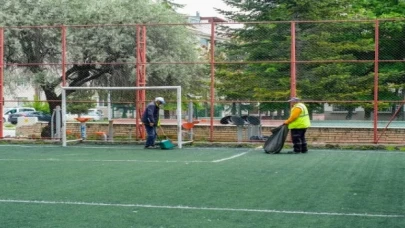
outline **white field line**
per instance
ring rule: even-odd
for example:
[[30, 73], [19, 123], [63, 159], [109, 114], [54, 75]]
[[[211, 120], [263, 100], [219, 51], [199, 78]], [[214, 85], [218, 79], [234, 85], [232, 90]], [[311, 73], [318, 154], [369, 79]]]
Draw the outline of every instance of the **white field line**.
[[223, 151], [224, 149], [224, 148], [228, 150], [239, 151], [247, 151], [245, 150], [249, 148], [238, 148], [222, 147], [186, 147], [182, 149], [182, 150], [203, 151], [210, 151], [208, 152], [215, 151]]
[[91, 160], [81, 159], [75, 160], [63, 159], [59, 159], [49, 158], [47, 159], [0, 159], [0, 161], [39, 161], [58, 162], [129, 162], [148, 163], [210, 163], [213, 161], [201, 161], [197, 160], [191, 161], [184, 161], [168, 160], [164, 161], [154, 160]]
[[212, 161], [213, 163], [217, 163], [233, 159], [244, 155], [250, 152], [250, 150], [248, 151], [234, 155], [233, 156], [220, 159]]
[[[405, 151], [382, 151], [376, 150], [378, 151], [368, 150], [337, 150], [339, 149], [333, 150], [328, 149], [326, 150], [318, 149], [314, 151], [309, 151], [311, 152], [324, 154], [345, 153], [357, 153], [380, 154], [404, 154], [405, 156]], [[115, 146], [117, 147], [111, 146], [69, 146], [71, 147], [67, 147], [67, 149], [71, 148], [80, 149], [109, 149], [124, 150], [128, 150], [137, 149], [137, 147], [136, 146], [132, 147], [126, 146]], [[12, 145], [2, 144], [4, 145], [0, 145], [0, 147], [21, 147], [30, 148], [34, 147], [49, 148], [62, 148], [62, 146], [54, 145]], [[183, 150], [220, 150], [224, 149], [219, 147], [217, 148], [183, 148]], [[258, 146], [255, 150], [263, 150], [263, 146]], [[238, 148], [235, 150], [243, 150], [242, 148]]]
[[45, 159], [0, 159], [0, 161], [20, 161], [24, 162], [35, 161], [56, 162], [124, 162], [145, 163], [217, 163], [233, 159], [244, 155], [249, 152], [245, 152], [233, 156], [221, 159], [211, 161], [193, 160], [180, 161], [174, 160], [158, 161], [160, 160], [99, 160], [79, 159], [74, 160], [66, 159], [47, 158]]
[[169, 209], [192, 210], [220, 211], [244, 212], [261, 213], [295, 214], [310, 215], [339, 216], [344, 216], [367, 217], [371, 217], [394, 218], [404, 218], [405, 216], [404, 214], [384, 214], [362, 213], [348, 213], [326, 212], [295, 211], [280, 210], [264, 209], [254, 209], [232, 208], [214, 208], [206, 207], [178, 206], [150, 205], [146, 204], [117, 204], [105, 203], [83, 202], [59, 201], [47, 201], [25, 200], [0, 199], [0, 203], [15, 203], [38, 204], [66, 205], [100, 206], [123, 207], [153, 208], [162, 209]]
[[[315, 152], [323, 155], [326, 154], [343, 153], [352, 153], [357, 154], [355, 153], [372, 154], [404, 154], [405, 156], [405, 152], [403, 151], [377, 151], [363, 150], [365, 151], [359, 150], [354, 151], [348, 150], [349, 151], [341, 150], [333, 150], [319, 151], [319, 150]], [[310, 150], [309, 152], [311, 152]]]
[[131, 150], [136, 149], [136, 146], [132, 147], [128, 146], [115, 146], [117, 147], [109, 146], [69, 146], [65, 148], [61, 147], [63, 146], [53, 145], [40, 145], [42, 146], [34, 145], [0, 145], [0, 147], [14, 147], [31, 148], [35, 147], [48, 148], [54, 148], [69, 149], [73, 148], [74, 149], [107, 149], [126, 150]]
[[253, 150], [262, 150], [262, 147], [258, 147], [254, 149], [251, 149], [242, 153], [240, 153], [236, 155], [234, 155], [230, 157], [225, 158], [212, 161], [213, 163], [217, 163], [233, 159], [244, 155], [252, 151]]
[[67, 159], [48, 158], [38, 159], [0, 159], [0, 161], [37, 161], [58, 162], [128, 162], [149, 163], [217, 163], [233, 159], [244, 155], [251, 151], [251, 150], [245, 152], [234, 155], [233, 156], [220, 159], [211, 161], [194, 160], [188, 161], [166, 160], [167, 161], [151, 160], [107, 160], [109, 159], [104, 160], [100, 160], [94, 159], [96, 160], [84, 159], [71, 159], [73, 160]]

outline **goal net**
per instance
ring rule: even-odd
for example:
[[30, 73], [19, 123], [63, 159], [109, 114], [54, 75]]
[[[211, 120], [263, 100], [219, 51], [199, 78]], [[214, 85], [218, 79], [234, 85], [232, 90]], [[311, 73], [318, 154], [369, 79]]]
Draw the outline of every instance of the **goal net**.
[[146, 133], [143, 125], [141, 121], [141, 116], [148, 103], [154, 101], [155, 97], [163, 97], [167, 103], [161, 107], [159, 114], [161, 126], [157, 128], [157, 137], [156, 142], [164, 140], [170, 140], [177, 143], [178, 148], [182, 148], [182, 140], [181, 123], [182, 119], [181, 100], [181, 86], [152, 86], [150, 87], [62, 87], [61, 128], [60, 134], [63, 146], [67, 146], [69, 142], [101, 141], [118, 143], [123, 142], [138, 142], [140, 145], [146, 138]]

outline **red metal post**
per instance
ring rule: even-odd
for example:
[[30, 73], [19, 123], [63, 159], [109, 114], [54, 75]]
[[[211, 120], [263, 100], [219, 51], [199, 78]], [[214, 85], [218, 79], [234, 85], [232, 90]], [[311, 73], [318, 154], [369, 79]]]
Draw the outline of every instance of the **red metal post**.
[[[137, 33], [136, 38], [137, 42], [136, 61], [136, 87], [142, 87], [146, 86], [146, 26], [142, 25], [137, 25], [136, 30], [137, 28]], [[145, 107], [146, 97], [146, 90], [136, 90], [136, 102], [135, 100], [136, 108], [136, 137], [145, 138], [145, 132], [144, 127], [140, 125], [141, 121], [140, 119], [143, 111]]]
[[294, 21], [292, 21], [291, 24], [291, 47], [290, 66], [291, 66], [290, 73], [290, 83], [291, 81], [290, 87], [291, 93], [291, 97], [295, 97], [297, 96], [296, 91], [296, 42], [295, 25], [296, 25]]
[[210, 97], [210, 103], [211, 108], [210, 113], [210, 141], [213, 142], [214, 124], [214, 120], [215, 100], [215, 50], [215, 27], [214, 18], [210, 18], [211, 28], [211, 42], [210, 47], [211, 45], [210, 52], [210, 58], [211, 76]]
[[379, 20], [375, 20], [375, 50], [374, 69], [374, 124], [374, 143], [378, 143], [377, 129], [378, 123], [378, 104], [379, 78]]
[[3, 115], [4, 109], [3, 111], [4, 99], [4, 75], [4, 28], [1, 28], [0, 26], [0, 103], [1, 101], [0, 108], [1, 117], [0, 124], [0, 138], [3, 138], [3, 128], [4, 124], [3, 119]]
[[66, 26], [64, 26], [62, 25], [61, 29], [61, 33], [62, 51], [62, 57], [61, 55], [62, 60], [62, 64], [61, 68], [62, 72], [62, 86], [66, 86]]

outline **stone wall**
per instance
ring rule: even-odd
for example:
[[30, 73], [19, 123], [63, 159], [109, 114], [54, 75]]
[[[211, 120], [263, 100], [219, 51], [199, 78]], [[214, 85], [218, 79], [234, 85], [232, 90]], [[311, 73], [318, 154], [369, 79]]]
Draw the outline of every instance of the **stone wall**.
[[32, 125], [25, 125], [17, 126], [16, 128], [16, 132], [15, 134], [16, 138], [37, 138], [37, 139], [41, 138], [41, 135], [42, 129], [48, 125], [46, 122], [38, 122]]
[[[312, 127], [308, 129], [306, 136], [309, 143], [373, 143], [375, 135], [372, 128], [350, 128]], [[215, 125], [213, 129], [213, 136], [214, 142], [238, 142], [243, 135], [242, 141], [248, 141], [249, 129], [246, 127], [241, 127], [238, 135], [238, 127], [231, 125]], [[380, 143], [402, 144], [405, 140], [405, 129], [388, 129], [384, 132], [384, 129], [379, 129], [376, 136], [378, 138], [383, 134], [379, 140]], [[114, 138], [131, 139], [136, 139], [135, 124], [114, 124], [113, 127]], [[17, 137], [40, 138], [41, 134], [41, 129], [47, 125], [46, 123], [39, 123], [29, 126], [23, 126], [17, 127], [16, 134]], [[95, 139], [101, 136], [96, 132], [103, 132], [108, 135], [108, 123], [87, 123], [87, 137]], [[195, 141], [209, 141], [211, 129], [209, 125], [196, 125], [193, 130], [194, 138]], [[164, 133], [159, 129], [157, 134], [162, 135], [166, 134], [170, 139], [177, 139], [177, 126], [171, 125], [161, 125]], [[68, 123], [67, 128], [67, 133], [70, 138], [80, 138], [80, 123]], [[261, 135], [266, 136], [272, 135], [270, 131], [275, 126], [263, 126]], [[183, 134], [185, 142], [188, 136], [187, 134]], [[288, 137], [286, 142], [291, 142], [290, 137]]]

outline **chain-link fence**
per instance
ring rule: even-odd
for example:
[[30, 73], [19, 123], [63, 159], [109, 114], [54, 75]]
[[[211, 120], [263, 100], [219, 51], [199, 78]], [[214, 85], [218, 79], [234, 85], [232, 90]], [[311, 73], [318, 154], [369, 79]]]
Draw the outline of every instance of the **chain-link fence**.
[[[8, 121], [8, 109], [21, 106], [29, 106], [45, 112], [51, 112], [60, 102], [60, 86], [182, 86], [182, 93], [184, 122], [194, 122], [195, 127], [205, 127], [192, 134], [202, 140], [216, 141], [221, 130], [216, 127], [233, 127], [231, 141], [259, 140], [269, 134], [268, 129], [252, 127], [246, 117], [252, 116], [260, 120], [259, 126], [275, 127], [289, 116], [290, 104], [286, 101], [292, 96], [300, 97], [308, 106], [312, 122], [312, 128], [336, 128], [355, 129], [360, 127], [372, 130], [364, 142], [384, 142], [390, 139], [382, 137], [391, 128], [400, 128], [404, 120], [404, 48], [403, 35], [405, 28], [403, 20], [325, 21], [280, 21], [239, 23], [219, 21], [215, 18], [206, 18], [198, 23], [176, 24], [90, 25], [62, 26], [6, 27], [0, 28], [1, 91], [3, 120], [2, 126]], [[142, 93], [127, 91], [113, 91], [110, 102], [114, 119], [138, 118], [145, 104], [157, 96], [165, 97], [168, 101], [177, 99], [166, 91], [150, 91]], [[107, 93], [98, 92], [85, 94], [71, 93], [69, 102], [81, 107], [73, 112], [97, 109], [105, 110], [108, 106]], [[220, 120], [230, 116], [236, 116], [244, 119], [243, 134], [232, 121]], [[169, 123], [174, 111], [167, 107], [161, 117]]]

